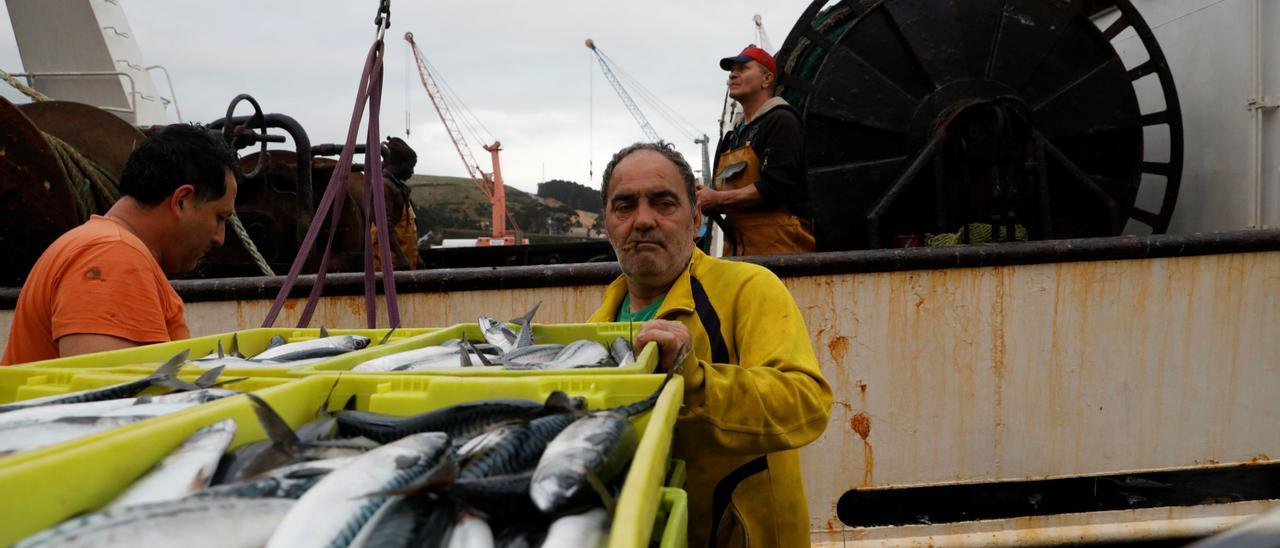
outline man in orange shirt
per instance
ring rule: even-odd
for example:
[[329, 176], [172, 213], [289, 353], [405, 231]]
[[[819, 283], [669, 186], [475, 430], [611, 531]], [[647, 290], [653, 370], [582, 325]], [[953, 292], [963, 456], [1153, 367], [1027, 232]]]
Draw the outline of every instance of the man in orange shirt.
[[234, 154], [216, 137], [198, 125], [172, 124], [142, 143], [128, 158], [121, 180], [122, 196], [104, 216], [96, 216], [57, 239], [36, 262], [20, 293], [3, 361], [7, 365], [123, 348], [190, 337], [181, 300], [165, 275], [190, 271], [211, 247], [223, 244], [225, 223], [234, 210], [238, 168]]

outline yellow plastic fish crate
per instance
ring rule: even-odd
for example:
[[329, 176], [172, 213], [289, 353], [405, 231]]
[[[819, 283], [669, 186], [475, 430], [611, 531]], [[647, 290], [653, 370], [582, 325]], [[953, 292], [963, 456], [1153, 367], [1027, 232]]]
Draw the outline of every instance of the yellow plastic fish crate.
[[[80, 440], [0, 460], [0, 492], [24, 495], [0, 497], [0, 545], [7, 545], [67, 518], [103, 506], [199, 428], [230, 417], [239, 423], [233, 447], [265, 438], [247, 398], [233, 396], [169, 416], [152, 419]], [[252, 379], [264, 387], [256, 392], [295, 428], [314, 418], [317, 409], [341, 410], [352, 400], [356, 409], [400, 415], [416, 414], [463, 402], [496, 397], [510, 397], [542, 400], [557, 389], [586, 399], [589, 410], [628, 404], [645, 398], [660, 386], [663, 375], [562, 376], [509, 378], [476, 378], [443, 376], [330, 374], [314, 375], [291, 382], [278, 378]], [[676, 376], [666, 387], [653, 410], [635, 418], [641, 439], [619, 496], [610, 537], [611, 547], [648, 547], [662, 499], [661, 491], [670, 453], [674, 424], [683, 396], [683, 380]], [[115, 373], [93, 374], [106, 384]]]
[[[80, 439], [0, 458], [0, 491], [8, 494], [0, 499], [0, 546], [7, 546], [31, 534], [72, 516], [105, 504], [179, 445], [199, 427], [216, 422], [209, 417], [228, 416], [231, 402], [224, 399], [172, 414], [142, 421]], [[135, 380], [141, 376], [117, 372], [19, 367], [0, 368], [0, 404], [86, 389], [98, 388]], [[224, 386], [233, 389], [256, 392], [277, 406], [282, 400], [280, 390], [295, 381], [281, 378], [251, 378]], [[235, 443], [239, 445], [264, 436], [251, 411], [246, 415], [237, 415], [239, 426]], [[289, 420], [305, 421], [315, 410], [295, 409], [291, 417], [287, 408], [281, 410]], [[183, 380], [192, 381], [198, 374], [179, 374]], [[142, 393], [155, 393], [158, 389], [152, 388]]]
[[[425, 375], [506, 377], [642, 374], [655, 372], [658, 364], [657, 345], [649, 344], [636, 355], [636, 362], [622, 367], [605, 367], [558, 370], [507, 370], [500, 366], [481, 366], [452, 369], [439, 369], [405, 372], [357, 372], [361, 374], [382, 375], [402, 375], [406, 374]], [[356, 353], [346, 354], [327, 361], [296, 369], [300, 372], [348, 371], [362, 362], [396, 353], [440, 344], [445, 341], [464, 337], [472, 341], [485, 340], [478, 324], [472, 323], [452, 326], [428, 334]], [[580, 339], [589, 339], [609, 347], [617, 336], [632, 342], [640, 327], [640, 323], [596, 323], [592, 324], [532, 324], [534, 344], [567, 344]]]
[[684, 487], [687, 475], [686, 462], [681, 459], [672, 459], [669, 468], [667, 475], [667, 479], [665, 484], [667, 487], [680, 488]]
[[688, 500], [687, 493], [682, 489], [670, 487], [664, 487], [661, 491], [661, 498], [658, 519], [658, 524], [655, 528], [655, 533], [661, 532], [659, 547], [664, 548], [688, 548]]
[[[298, 342], [318, 338], [319, 328], [257, 328], [239, 331], [124, 349], [22, 364], [17, 367], [28, 367], [70, 369], [113, 369], [128, 373], [148, 373], [156, 367], [184, 350], [190, 350], [189, 359], [197, 359], [215, 352], [220, 342], [224, 351], [230, 352], [233, 335], [236, 341], [240, 352], [248, 357], [265, 350], [271, 337], [279, 335], [289, 342]], [[288, 376], [290, 367], [264, 367], [258, 368], [226, 368], [223, 373], [230, 375], [253, 376]], [[361, 335], [371, 338], [370, 347], [376, 347], [389, 329], [330, 329], [330, 335]], [[395, 329], [386, 345], [438, 331], [439, 328]], [[195, 367], [187, 366], [188, 370], [195, 371]]]
[[[108, 386], [139, 379], [142, 375], [110, 370], [79, 370], [20, 367], [0, 367], [0, 404], [6, 404], [28, 399]], [[263, 388], [285, 384], [290, 379], [272, 378], [246, 378], [222, 387], [231, 389], [255, 391]], [[189, 381], [196, 379], [203, 371], [193, 370], [180, 373], [179, 378]], [[166, 393], [168, 389], [153, 387], [142, 392], [142, 394]], [[219, 381], [225, 381], [240, 377], [224, 374], [219, 377]], [[0, 463], [6, 462], [0, 456]]]

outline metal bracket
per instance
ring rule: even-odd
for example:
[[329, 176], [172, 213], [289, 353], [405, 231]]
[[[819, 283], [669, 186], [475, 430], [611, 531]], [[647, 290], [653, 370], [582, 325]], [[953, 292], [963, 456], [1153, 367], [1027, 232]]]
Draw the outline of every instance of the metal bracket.
[[1246, 109], [1250, 111], [1259, 110], [1274, 110], [1280, 108], [1280, 97], [1264, 95], [1260, 97], [1256, 96], [1250, 96], [1247, 100], [1246, 105]]

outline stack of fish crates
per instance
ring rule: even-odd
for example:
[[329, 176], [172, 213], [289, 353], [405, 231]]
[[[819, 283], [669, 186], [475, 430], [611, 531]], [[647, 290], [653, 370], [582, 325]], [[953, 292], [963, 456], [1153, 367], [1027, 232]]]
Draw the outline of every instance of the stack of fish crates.
[[[294, 428], [314, 419], [318, 409], [333, 411], [352, 409], [392, 415], [414, 415], [465, 402], [494, 398], [520, 398], [540, 401], [556, 390], [585, 399], [589, 411], [641, 401], [661, 386], [665, 375], [653, 374], [659, 361], [654, 344], [638, 350], [633, 363], [618, 367], [558, 370], [504, 370], [498, 366], [407, 372], [354, 373], [349, 370], [365, 361], [460, 338], [483, 340], [479, 325], [465, 324], [445, 328], [352, 330], [329, 329], [331, 336], [356, 335], [369, 339], [367, 347], [297, 367], [225, 367], [219, 379], [243, 378], [225, 387], [254, 392], [273, 407]], [[197, 430], [222, 419], [233, 419], [238, 425], [231, 450], [266, 438], [248, 398], [233, 397], [47, 448], [0, 458], [0, 492], [39, 492], [35, 497], [4, 497], [0, 504], [0, 545], [7, 545], [66, 519], [102, 507]], [[687, 498], [680, 484], [667, 484], [673, 428], [683, 396], [683, 382], [677, 375], [665, 386], [653, 410], [631, 418], [640, 433], [639, 445], [622, 481], [609, 531], [609, 547], [684, 547], [687, 543]], [[253, 329], [0, 369], [0, 404], [139, 378], [153, 373], [158, 364], [185, 350], [191, 360], [235, 349], [249, 357], [267, 348], [273, 336], [293, 343], [319, 338], [320, 329]], [[637, 328], [635, 324], [533, 324], [532, 333], [537, 342], [565, 344], [584, 338], [608, 345], [618, 337], [630, 340]], [[180, 378], [191, 381], [206, 370], [187, 366]]]

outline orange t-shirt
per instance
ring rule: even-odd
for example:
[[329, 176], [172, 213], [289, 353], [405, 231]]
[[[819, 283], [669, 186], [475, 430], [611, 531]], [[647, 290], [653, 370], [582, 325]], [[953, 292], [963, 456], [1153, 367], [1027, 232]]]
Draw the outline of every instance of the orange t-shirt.
[[9, 365], [60, 357], [56, 340], [70, 334], [99, 334], [113, 336], [140, 343], [153, 343], [188, 338], [189, 332], [184, 317], [184, 305], [146, 245], [116, 220], [95, 215], [89, 221], [59, 237], [42, 255], [32, 269], [20, 292], [2, 364]]

